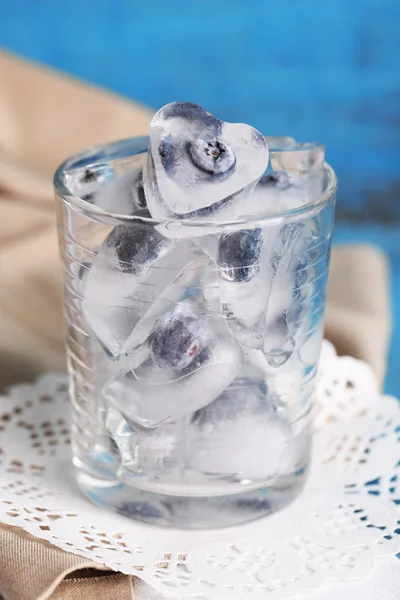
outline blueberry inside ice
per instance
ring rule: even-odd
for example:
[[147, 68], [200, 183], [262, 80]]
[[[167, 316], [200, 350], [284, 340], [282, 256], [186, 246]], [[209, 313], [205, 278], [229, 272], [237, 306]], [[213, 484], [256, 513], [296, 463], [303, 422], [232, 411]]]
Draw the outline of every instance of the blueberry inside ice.
[[181, 370], [187, 367], [201, 352], [203, 348], [202, 343], [199, 337], [199, 326], [198, 322], [195, 318], [173, 314], [165, 317], [158, 322], [150, 338], [150, 349], [157, 365], [163, 368], [169, 368]]
[[232, 169], [234, 166], [236, 161], [235, 156], [230, 148], [223, 142], [217, 139], [213, 139], [209, 141], [202, 139], [195, 139], [190, 145], [190, 155], [193, 162], [197, 167], [206, 172], [217, 175], [225, 173]]
[[[147, 209], [147, 204], [143, 186], [142, 178], [141, 180], [136, 181], [134, 185], [134, 192], [135, 196], [137, 199], [138, 208], [145, 210]], [[150, 212], [149, 215], [150, 217]]]
[[191, 422], [199, 427], [210, 427], [217, 423], [224, 423], [233, 422], [239, 419], [244, 415], [254, 413], [261, 413], [266, 410], [272, 414], [275, 412], [275, 407], [268, 396], [268, 388], [266, 382], [259, 379], [249, 380], [238, 378], [222, 394], [209, 405], [199, 410], [194, 413]]
[[99, 174], [95, 171], [90, 169], [86, 169], [84, 174], [81, 180], [82, 183], [89, 183], [97, 181], [99, 178]]
[[288, 189], [292, 187], [292, 184], [289, 175], [284, 171], [276, 171], [276, 172], [265, 174], [259, 181], [258, 186], [260, 187], [277, 188], [283, 191]]
[[246, 282], [251, 280], [259, 270], [259, 262], [263, 244], [262, 230], [257, 228], [249, 230], [243, 230], [222, 235], [220, 239], [218, 251], [218, 262], [221, 267], [222, 276], [229, 281], [242, 282]]
[[144, 266], [155, 261], [159, 256], [161, 251], [168, 242], [162, 235], [157, 232], [154, 228], [139, 223], [134, 225], [121, 225], [114, 228], [107, 238], [107, 243], [109, 247], [114, 247], [115, 249], [120, 268], [123, 272], [135, 274], [139, 275], [142, 271]]
[[189, 102], [177, 101], [169, 104], [163, 107], [163, 117], [166, 119], [173, 119], [177, 117], [183, 118], [193, 122], [197, 122], [203, 124], [207, 128], [216, 130], [220, 125], [220, 121], [199, 105]]
[[174, 176], [176, 168], [179, 158], [179, 154], [177, 146], [174, 142], [174, 138], [172, 136], [168, 136], [161, 140], [161, 141], [158, 149], [162, 165], [166, 172], [170, 177]]

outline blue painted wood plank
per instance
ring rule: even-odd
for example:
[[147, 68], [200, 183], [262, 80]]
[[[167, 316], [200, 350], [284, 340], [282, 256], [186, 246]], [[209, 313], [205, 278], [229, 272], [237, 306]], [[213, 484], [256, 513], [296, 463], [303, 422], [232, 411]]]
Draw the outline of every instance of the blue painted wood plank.
[[398, 166], [400, 154], [400, 39], [397, 26], [400, 21], [400, 3], [396, 0], [337, 0], [333, 3], [310, 0], [306, 2], [225, 0], [215, 3], [150, 0], [144, 3], [133, 0], [108, 0], [55, 2], [51, 0], [0, 0], [0, 44], [28, 56], [108, 87], [155, 107], [176, 99], [186, 99], [198, 102], [225, 119], [248, 121], [269, 134], [289, 133], [301, 139], [321, 140], [327, 144], [329, 161], [334, 165], [340, 178], [340, 211], [342, 216], [400, 221], [400, 179]]

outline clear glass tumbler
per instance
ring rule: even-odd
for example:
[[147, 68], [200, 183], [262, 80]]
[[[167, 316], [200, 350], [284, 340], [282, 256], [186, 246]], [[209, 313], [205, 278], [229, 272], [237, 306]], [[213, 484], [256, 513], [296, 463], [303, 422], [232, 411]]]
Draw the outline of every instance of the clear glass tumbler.
[[[107, 181], [120, 180], [145, 161], [148, 139], [139, 138], [93, 148], [67, 159], [56, 172], [55, 181], [60, 244], [64, 273], [68, 371], [72, 405], [73, 459], [80, 488], [94, 501], [129, 517], [152, 523], [193, 528], [231, 525], [261, 517], [286, 505], [300, 492], [308, 473], [314, 389], [322, 338], [336, 183], [335, 173], [325, 164], [325, 191], [317, 201], [288, 212], [232, 223], [170, 221], [161, 223], [146, 216], [117, 215], [93, 204], [93, 194]], [[247, 248], [239, 263], [232, 248]], [[85, 194], [76, 195], [76, 182], [84, 183]]]

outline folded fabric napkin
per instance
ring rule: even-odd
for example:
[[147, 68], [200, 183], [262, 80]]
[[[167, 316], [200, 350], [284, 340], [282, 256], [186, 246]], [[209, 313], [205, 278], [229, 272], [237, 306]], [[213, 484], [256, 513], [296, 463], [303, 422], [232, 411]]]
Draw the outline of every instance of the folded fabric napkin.
[[[53, 203], [52, 175], [59, 163], [69, 155], [91, 145], [147, 133], [151, 117], [150, 111], [134, 103], [18, 59], [6, 53], [0, 53], [0, 243], [0, 388], [15, 382], [31, 380], [42, 371], [65, 369], [61, 277]], [[339, 354], [349, 354], [369, 362], [381, 384], [385, 373], [386, 355], [390, 331], [390, 312], [388, 296], [388, 270], [385, 256], [375, 247], [364, 245], [333, 248], [326, 318], [326, 337], [332, 341]], [[6, 600], [66, 599], [97, 600], [116, 598], [123, 600], [134, 597], [133, 578], [113, 573], [83, 558], [65, 552], [33, 537], [20, 529], [0, 524], [0, 592]]]

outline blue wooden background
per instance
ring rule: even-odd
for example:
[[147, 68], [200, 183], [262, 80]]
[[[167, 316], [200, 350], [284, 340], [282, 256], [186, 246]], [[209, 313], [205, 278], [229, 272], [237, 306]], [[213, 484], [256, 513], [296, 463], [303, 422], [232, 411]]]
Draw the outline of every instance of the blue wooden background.
[[0, 45], [24, 55], [115, 90], [156, 108], [175, 99], [196, 101], [224, 119], [247, 121], [268, 134], [289, 134], [301, 139], [326, 142], [328, 159], [338, 172], [340, 192], [336, 241], [367, 240], [379, 243], [391, 257], [393, 298], [396, 324], [386, 387], [389, 392], [400, 394], [400, 330], [400, 3], [396, 0], [337, 0], [330, 2], [314, 0], [221, 0], [214, 2], [194, 0], [72, 0], [59, 2], [52, 0], [0, 0]]

